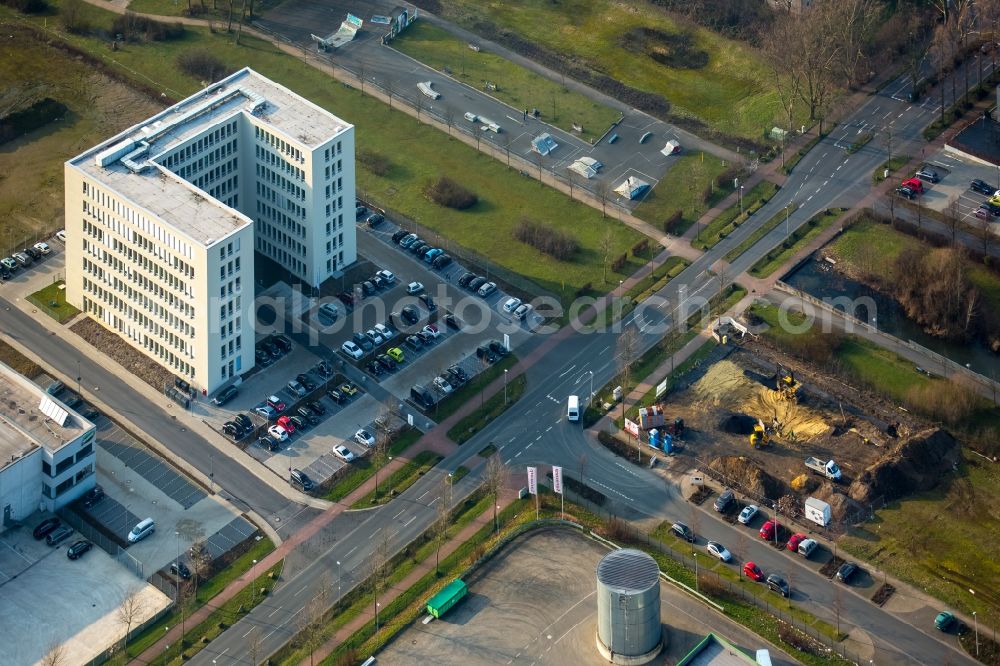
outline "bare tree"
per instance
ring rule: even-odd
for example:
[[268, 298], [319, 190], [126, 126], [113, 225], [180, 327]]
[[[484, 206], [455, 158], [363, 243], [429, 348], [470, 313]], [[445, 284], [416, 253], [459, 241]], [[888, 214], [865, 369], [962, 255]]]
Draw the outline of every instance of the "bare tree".
[[477, 151], [480, 150], [482, 135], [483, 130], [481, 126], [477, 123], [473, 123], [472, 133], [476, 141], [476, 145]]
[[[737, 530], [736, 537], [736, 551], [734, 554], [737, 560], [741, 564], [746, 561], [748, 538], [744, 530]], [[742, 576], [742, 569], [741, 565], [738, 570]]]
[[601, 202], [602, 210], [602, 217], [607, 218], [606, 207], [610, 194], [610, 189], [606, 181], [597, 181], [595, 185], [594, 192]]
[[367, 70], [367, 66], [364, 60], [360, 60], [358, 66], [358, 77], [360, 85], [360, 90], [363, 95], [364, 93], [365, 79]]
[[[931, 48], [931, 56], [938, 72], [938, 85], [940, 93], [941, 115], [941, 123], [946, 122], [945, 115], [946, 106], [945, 95], [945, 78], [948, 72], [953, 70], [958, 47], [958, 36], [952, 23], [948, 22], [937, 25], [934, 30]], [[955, 80], [952, 76], [952, 101], [954, 102], [957, 92]]]
[[600, 248], [602, 256], [603, 278], [603, 283], [607, 285], [608, 279], [608, 271], [611, 260], [611, 256], [614, 248], [614, 237], [610, 225], [606, 225], [605, 232], [600, 241]]
[[[375, 443], [372, 449], [372, 464], [374, 468], [375, 486], [375, 493], [374, 498], [377, 503], [378, 499], [378, 473], [380, 468], [387, 463], [390, 435], [389, 430], [390, 422], [389, 420], [391, 412], [384, 405], [380, 407], [379, 416], [376, 417], [375, 434], [374, 432]], [[383, 420], [384, 426], [379, 425], [378, 420]]]
[[588, 457], [586, 453], [583, 452], [579, 454], [578, 459], [579, 479], [582, 486], [584, 484], [585, 474], [588, 464]]
[[124, 591], [119, 605], [116, 611], [116, 618], [119, 624], [123, 625], [125, 629], [122, 644], [122, 651], [125, 652], [127, 648], [127, 643], [132, 629], [138, 621], [145, 609], [145, 605], [144, 601], [140, 595], [141, 591], [138, 587], [131, 587]]
[[396, 85], [395, 80], [391, 77], [386, 77], [383, 82], [383, 88], [387, 96], [390, 110], [392, 109], [392, 104], [393, 96], [396, 91]]
[[881, 4], [875, 0], [828, 0], [823, 3], [823, 8], [832, 14], [830, 24], [834, 29], [840, 46], [837, 64], [847, 86], [853, 88], [859, 79], [859, 71], [866, 58], [865, 50], [871, 43], [875, 32], [881, 20], [882, 10]]
[[487, 463], [484, 476], [484, 484], [487, 493], [493, 497], [493, 508], [495, 529], [498, 531], [498, 507], [500, 498], [500, 494], [506, 486], [509, 478], [509, 468], [504, 464], [499, 452], [492, 454]]
[[511, 133], [504, 133], [503, 144], [505, 149], [507, 166], [509, 169], [510, 165], [510, 152], [511, 146], [513, 139]]
[[831, 606], [835, 613], [838, 637], [841, 633], [840, 615], [843, 609], [843, 602], [840, 587], [835, 583], [833, 583], [833, 596], [831, 602]]
[[310, 666], [314, 666], [314, 651], [321, 646], [323, 642], [322, 628], [324, 623], [325, 611], [329, 604], [328, 599], [318, 593], [309, 600], [300, 616], [299, 623], [299, 629], [303, 648], [308, 651]]
[[425, 104], [424, 102], [424, 98], [422, 94], [417, 94], [414, 98], [414, 105], [417, 115], [418, 120], [420, 119], [422, 110], [423, 110]]
[[444, 113], [444, 119], [446, 123], [448, 130], [449, 135], [451, 135], [451, 131], [454, 124], [455, 114], [454, 110], [450, 106], [445, 108]]
[[918, 87], [922, 78], [923, 67], [931, 52], [931, 36], [932, 24], [923, 12], [919, 11], [907, 12], [905, 28], [908, 35], [906, 57], [905, 55], [906, 68], [915, 100]]
[[[626, 327], [620, 336], [618, 342], [618, 362], [623, 393], [622, 398], [622, 420], [625, 421], [627, 396], [630, 389], [630, 379], [631, 367], [638, 352], [638, 336], [635, 327]], [[639, 464], [642, 462], [641, 447], [640, 441], [636, 437], [636, 444]]]
[[957, 230], [961, 222], [961, 209], [957, 197], [950, 201], [944, 211], [944, 221], [950, 232], [952, 246], [954, 247], [956, 243]]
[[387, 573], [389, 568], [391, 537], [390, 533], [383, 528], [373, 550], [369, 560], [370, 583], [372, 590], [375, 613], [377, 618], [379, 603], [379, 595], [385, 590]]
[[796, 57], [784, 59], [788, 77], [793, 79], [792, 85], [801, 100], [809, 109], [809, 120], [820, 120], [820, 133], [822, 133], [822, 120], [831, 97], [835, 89], [833, 75], [835, 64], [840, 58], [840, 48], [833, 24], [835, 19], [827, 7], [829, 3], [820, 3], [809, 11], [779, 15], [775, 20], [770, 39], [784, 46], [786, 53], [797, 53]]
[[64, 666], [66, 657], [65, 653], [65, 649], [63, 645], [59, 643], [53, 643], [42, 658], [40, 662], [41, 666]]
[[544, 157], [541, 153], [537, 151], [533, 153], [533, 158], [536, 164], [538, 171], [538, 177], [539, 185], [542, 186], [543, 185], [542, 176], [543, 165], [544, 161]]
[[995, 241], [994, 233], [992, 230], [990, 219], [984, 219], [974, 218], [976, 223], [976, 235], [980, 241], [982, 254], [989, 257], [991, 247]]
[[208, 575], [212, 560], [211, 554], [204, 541], [197, 541], [189, 548], [189, 560], [190, 558], [194, 591], [196, 596], [199, 584]]
[[259, 660], [261, 656], [263, 647], [263, 641], [260, 632], [259, 627], [256, 626], [251, 629], [251, 634], [247, 641], [247, 651], [252, 666], [257, 666]]
[[701, 515], [700, 513], [694, 504], [689, 504], [689, 515], [688, 519], [690, 528], [693, 534], [697, 536], [700, 532], [701, 522]]
[[433, 528], [436, 542], [436, 555], [435, 570], [437, 574], [440, 574], [439, 564], [440, 562], [440, 550], [447, 535], [447, 531], [450, 524], [451, 510], [450, 494], [451, 488], [450, 479], [449, 475], [442, 478], [441, 494], [435, 508], [435, 520]]

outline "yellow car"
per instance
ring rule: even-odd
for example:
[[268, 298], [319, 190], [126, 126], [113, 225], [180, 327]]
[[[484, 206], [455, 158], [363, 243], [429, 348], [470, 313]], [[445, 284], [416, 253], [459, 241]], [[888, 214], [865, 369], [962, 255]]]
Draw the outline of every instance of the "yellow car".
[[387, 350], [386, 354], [391, 358], [398, 363], [403, 363], [405, 358], [403, 352], [399, 347], [395, 347]]
[[358, 391], [356, 387], [349, 383], [346, 383], [340, 387], [340, 391], [345, 395], [350, 396], [354, 396]]

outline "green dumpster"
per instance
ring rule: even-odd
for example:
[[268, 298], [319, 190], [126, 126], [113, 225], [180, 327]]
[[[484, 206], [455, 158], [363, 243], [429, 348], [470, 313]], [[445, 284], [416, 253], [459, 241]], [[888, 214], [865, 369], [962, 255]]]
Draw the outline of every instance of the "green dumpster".
[[462, 599], [467, 593], [467, 585], [460, 579], [456, 579], [447, 585], [427, 602], [427, 611], [436, 618], [439, 618]]

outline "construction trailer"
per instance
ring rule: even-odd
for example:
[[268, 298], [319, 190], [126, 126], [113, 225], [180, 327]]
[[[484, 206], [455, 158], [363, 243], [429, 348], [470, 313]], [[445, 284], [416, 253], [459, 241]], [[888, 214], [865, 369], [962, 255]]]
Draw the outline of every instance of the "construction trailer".
[[426, 607], [429, 614], [436, 618], [440, 618], [443, 615], [467, 595], [468, 591], [466, 584], [460, 579], [456, 579], [446, 586], [429, 600]]

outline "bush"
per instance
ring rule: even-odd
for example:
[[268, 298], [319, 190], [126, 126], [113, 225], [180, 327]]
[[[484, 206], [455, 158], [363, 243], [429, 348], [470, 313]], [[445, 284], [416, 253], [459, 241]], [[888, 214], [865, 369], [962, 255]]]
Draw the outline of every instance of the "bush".
[[458, 210], [465, 210], [476, 205], [478, 198], [472, 191], [447, 177], [440, 177], [437, 181], [427, 186], [425, 190], [425, 195], [437, 204]]
[[678, 210], [664, 220], [662, 227], [664, 232], [673, 235], [677, 235], [678, 228], [683, 220], [683, 210]]
[[90, 25], [85, 16], [83, 6], [85, 0], [65, 0], [60, 7], [60, 19], [65, 29], [69, 32], [75, 34], [84, 34], [90, 31]]
[[189, 51], [185, 51], [177, 56], [177, 65], [182, 71], [191, 76], [199, 79], [214, 82], [220, 80], [228, 75], [229, 71], [225, 64], [216, 56], [206, 49], [194, 49]]
[[628, 254], [624, 253], [612, 261], [611, 268], [612, 272], [620, 272], [625, 265], [628, 258]]
[[579, 250], [579, 243], [575, 238], [566, 232], [545, 225], [523, 217], [512, 233], [515, 239], [531, 246], [547, 255], [562, 261], [570, 261]]
[[3, 4], [25, 14], [38, 14], [46, 11], [49, 6], [45, 0], [0, 0], [0, 4]]
[[358, 162], [374, 175], [381, 177], [387, 176], [391, 169], [391, 163], [387, 156], [383, 154], [368, 150], [360, 150], [357, 154], [357, 158]]
[[185, 30], [184, 26], [178, 22], [168, 24], [150, 19], [128, 11], [124, 14], [116, 17], [113, 22], [111, 32], [115, 34], [121, 34], [125, 41], [169, 41], [183, 38]]
[[633, 246], [632, 251], [633, 256], [638, 257], [642, 255], [646, 255], [649, 250], [649, 243], [648, 239], [643, 239], [637, 243]]
[[587, 295], [591, 292], [592, 288], [592, 282], [588, 282], [580, 287], [576, 292], [575, 297], [580, 298]]

